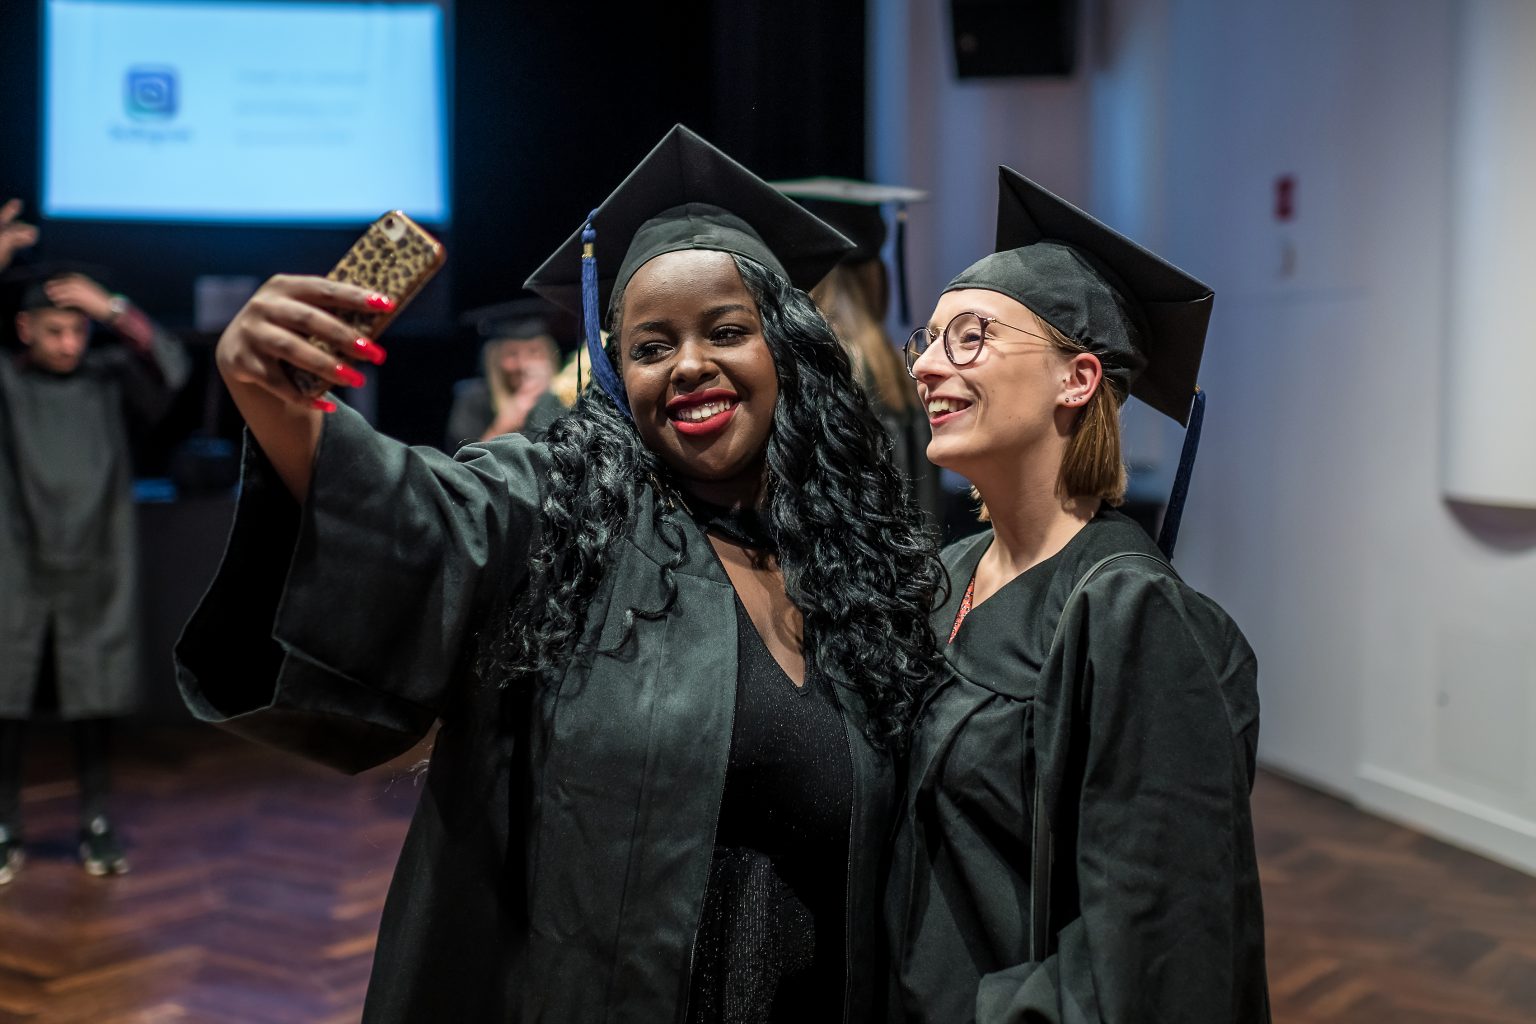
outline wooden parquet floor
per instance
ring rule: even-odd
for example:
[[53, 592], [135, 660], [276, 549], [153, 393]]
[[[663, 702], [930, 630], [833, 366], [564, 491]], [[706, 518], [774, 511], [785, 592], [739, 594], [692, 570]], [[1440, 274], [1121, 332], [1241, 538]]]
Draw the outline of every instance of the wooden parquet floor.
[[358, 1019], [386, 888], [416, 797], [409, 756], [355, 780], [204, 728], [189, 728], [121, 738], [113, 807], [127, 844], [131, 873], [107, 880], [87, 876], [75, 860], [76, 803], [67, 742], [33, 742], [23, 805], [29, 859], [14, 882], [0, 889], [0, 1021], [48, 1024], [340, 1024]]
[[[353, 780], [208, 730], [187, 728], [128, 735], [119, 745], [116, 806], [129, 846], [132, 874], [108, 880], [87, 877], [74, 862], [74, 788], [63, 738], [39, 737], [31, 754], [24, 800], [30, 859], [15, 883], [0, 889], [0, 1022], [46, 1024], [340, 1024], [358, 1019], [384, 894], [417, 792], [410, 769], [419, 753]], [[1388, 823], [1278, 777], [1264, 775], [1255, 796], [1276, 1021], [1286, 1024], [1536, 1024], [1536, 880]]]
[[1292, 1024], [1531, 1024], [1536, 1021], [1536, 879], [1355, 810], [1345, 803], [1268, 774], [1255, 789], [1254, 811], [1265, 905], [1269, 978], [1276, 1020]]

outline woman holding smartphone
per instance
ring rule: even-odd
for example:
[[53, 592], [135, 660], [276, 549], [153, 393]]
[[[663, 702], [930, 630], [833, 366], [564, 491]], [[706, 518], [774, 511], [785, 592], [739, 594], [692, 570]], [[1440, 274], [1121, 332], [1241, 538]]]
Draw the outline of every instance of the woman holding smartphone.
[[939, 576], [842, 349], [803, 292], [842, 256], [847, 241], [680, 125], [623, 182], [579, 231], [528, 282], [558, 304], [609, 307], [606, 351], [587, 317], [596, 381], [538, 445], [516, 435], [465, 446], [454, 458], [384, 439], [346, 408], [325, 414], [290, 389], [285, 361], [341, 384], [347, 375], [302, 339], [351, 340], [327, 308], [383, 305], [360, 290], [309, 278], [274, 278], [255, 296], [220, 340], [218, 363], [250, 427], [244, 490], [226, 561], [178, 647], [182, 692], [200, 718], [353, 772], [407, 750], [440, 720], [429, 771], [384, 913], [365, 1021], [757, 1021], [868, 1020], [887, 987], [878, 872], [894, 809], [893, 751], [938, 663], [925, 619]]
[[888, 907], [900, 988], [898, 1019], [915, 1022], [1248, 1022], [1269, 1020], [1260, 892], [1249, 811], [1258, 723], [1255, 660], [1234, 622], [1214, 603], [1185, 584], [1138, 525], [1111, 509], [1125, 494], [1118, 413], [1128, 393], [1182, 422], [1190, 410], [1211, 299], [1210, 289], [1007, 168], [1002, 168], [997, 251], [954, 278], [906, 350], [934, 431], [928, 457], [973, 481], [993, 529], [949, 547], [942, 555], [954, 589], [932, 617], [949, 672], [917, 717]]

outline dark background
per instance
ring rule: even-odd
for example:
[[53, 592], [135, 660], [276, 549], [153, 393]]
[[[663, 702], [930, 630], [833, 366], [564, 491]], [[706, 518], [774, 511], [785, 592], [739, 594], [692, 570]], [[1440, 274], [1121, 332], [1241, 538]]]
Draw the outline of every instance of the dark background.
[[[485, 0], [457, 0], [451, 5], [452, 223], [440, 232], [449, 253], [448, 265], [384, 339], [391, 355], [376, 382], [378, 426], [407, 442], [440, 443], [454, 380], [476, 373], [477, 341], [453, 322], [461, 310], [517, 296], [522, 282], [674, 123], [684, 122], [765, 178], [864, 173], [864, 6], [862, 0], [695, 0], [659, 5], [616, 5], [599, 17], [591, 6]], [[324, 273], [363, 227], [301, 228], [41, 221], [42, 237], [31, 258], [80, 261], [106, 268], [105, 281], [194, 344], [199, 370], [171, 418], [139, 446], [142, 471], [163, 472], [175, 439], [195, 430], [230, 435], [237, 426], [209, 371], [211, 340], [190, 334], [193, 279], [202, 274]], [[39, 195], [39, 5], [29, 0], [3, 0], [0, 4], [0, 199], [19, 195], [35, 222]], [[377, 159], [389, 160], [390, 139], [380, 138]]]

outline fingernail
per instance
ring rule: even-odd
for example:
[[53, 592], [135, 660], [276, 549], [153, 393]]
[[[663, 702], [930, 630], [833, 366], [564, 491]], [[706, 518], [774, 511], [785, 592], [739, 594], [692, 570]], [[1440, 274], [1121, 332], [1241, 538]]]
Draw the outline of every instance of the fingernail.
[[344, 385], [354, 388], [364, 386], [365, 378], [362, 373], [343, 363], [338, 363], [335, 368], [335, 374]]
[[370, 294], [366, 300], [366, 304], [370, 309], [385, 312], [389, 312], [395, 310], [395, 302], [387, 296], [380, 294]]
[[376, 365], [382, 365], [387, 357], [386, 351], [371, 340], [365, 337], [359, 337], [354, 340], [355, 353], [358, 357], [366, 360]]
[[336, 411], [337, 407], [336, 403], [323, 398], [316, 398], [312, 400], [312, 407], [326, 413], [332, 413]]

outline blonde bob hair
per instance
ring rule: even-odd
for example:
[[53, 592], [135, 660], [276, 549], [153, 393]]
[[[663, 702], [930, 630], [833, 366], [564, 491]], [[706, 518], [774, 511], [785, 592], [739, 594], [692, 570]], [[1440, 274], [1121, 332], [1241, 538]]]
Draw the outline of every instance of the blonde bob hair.
[[[1120, 410], [1126, 396], [1117, 383], [1104, 376], [1088, 403], [1076, 415], [1058, 476], [1056, 490], [1062, 498], [1096, 498], [1113, 507], [1121, 505], [1125, 499], [1128, 480], [1122, 449]], [[1037, 319], [1047, 338], [1060, 354], [1068, 357], [1091, 350], [1063, 334], [1042, 319]], [[986, 507], [983, 503], [978, 514], [983, 522], [991, 519]], [[980, 500], [980, 495], [973, 489], [973, 496]]]

